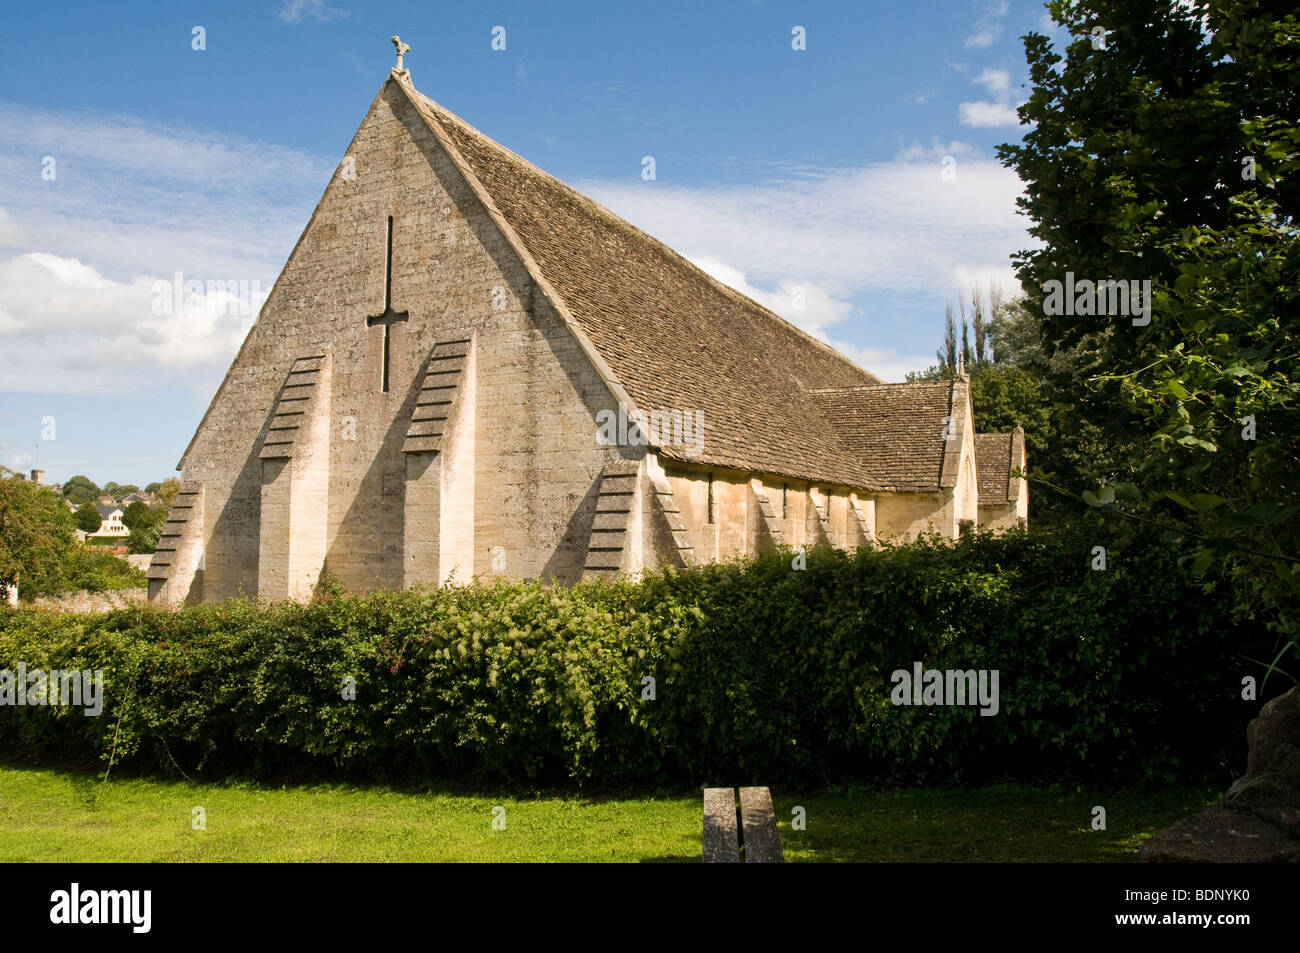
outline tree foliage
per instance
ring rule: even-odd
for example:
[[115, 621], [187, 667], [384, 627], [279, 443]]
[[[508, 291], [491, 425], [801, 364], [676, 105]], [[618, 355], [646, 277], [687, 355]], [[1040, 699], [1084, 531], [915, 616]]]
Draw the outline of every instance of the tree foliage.
[[11, 471], [0, 468], [0, 586], [6, 590], [17, 580], [21, 593], [40, 593], [47, 581], [60, 577], [60, 566], [68, 547], [74, 540], [72, 515], [53, 492], [23, 479]]
[[142, 509], [137, 513], [130, 528], [127, 544], [129, 552], [133, 554], [144, 554], [153, 553], [157, 546], [168, 515], [168, 509], [158, 506], [150, 507], [140, 503], [133, 503], [132, 507], [138, 506]]
[[145, 578], [119, 558], [78, 542], [75, 537], [76, 519], [61, 499], [50, 489], [25, 480], [4, 468], [0, 468], [0, 588], [6, 591], [17, 580], [20, 595], [25, 599], [81, 589], [96, 591], [142, 586]]
[[102, 518], [94, 502], [87, 502], [79, 506], [75, 514], [75, 525], [84, 532], [89, 533], [97, 532], [102, 524]]
[[80, 504], [97, 500], [101, 494], [100, 488], [84, 475], [75, 475], [63, 483], [62, 490], [64, 497], [75, 504]]
[[[1019, 115], [1029, 126], [1022, 144], [1000, 146], [999, 155], [1026, 183], [1021, 205], [1041, 246], [1016, 256], [1029, 306], [1040, 315], [1047, 356], [1069, 349], [1077, 359], [1052, 369], [1060, 389], [1075, 394], [1077, 412], [1110, 451], [1106, 466], [1093, 466], [1086, 476], [1113, 489], [1089, 498], [1185, 535], [1199, 543], [1189, 562], [1202, 573], [1221, 561], [1236, 573], [1246, 614], [1262, 612], [1294, 635], [1300, 598], [1300, 253], [1297, 249], [1300, 139], [1300, 30], [1292, 4], [1221, 0], [1184, 4], [1138, 0], [1049, 2], [1052, 18], [1076, 37], [1062, 55], [1045, 36], [1030, 34], [1024, 41], [1033, 88]], [[1128, 315], [1086, 316], [1044, 312], [1048, 282], [1077, 279], [1150, 281], [1150, 323]], [[1107, 31], [1103, 45], [1091, 40], [1097, 28]]]
[[158, 484], [157, 495], [159, 505], [166, 509], [170, 509], [179, 494], [181, 487], [181, 481], [177, 478], [173, 477], [165, 480]]
[[125, 508], [121, 521], [128, 529], [132, 529], [138, 524], [149, 518], [150, 508], [147, 504], [139, 501], [134, 501]]

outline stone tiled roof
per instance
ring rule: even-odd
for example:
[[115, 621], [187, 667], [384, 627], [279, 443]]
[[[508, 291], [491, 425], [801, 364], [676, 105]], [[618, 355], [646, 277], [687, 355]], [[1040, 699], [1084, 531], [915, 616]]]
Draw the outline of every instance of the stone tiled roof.
[[1012, 433], [997, 434], [977, 434], [975, 444], [979, 501], [980, 505], [999, 505], [1008, 503], [1011, 467]]
[[[812, 392], [825, 417], [834, 425], [842, 441], [858, 456], [882, 488], [898, 492], [934, 492], [955, 484], [957, 459], [964, 425], [968, 384], [950, 381], [866, 385], [844, 388], [823, 388]], [[945, 432], [951, 433], [953, 439], [945, 439]], [[977, 467], [983, 462], [977, 457]]]
[[616, 395], [641, 411], [703, 411], [703, 452], [660, 446], [662, 455], [680, 460], [872, 489], [877, 488], [862, 457], [845, 445], [811, 393], [816, 388], [879, 384], [879, 379], [743, 295], [719, 283], [665, 245], [473, 129], [457, 117], [403, 83], [402, 88], [532, 272], [537, 283], [571, 327]]

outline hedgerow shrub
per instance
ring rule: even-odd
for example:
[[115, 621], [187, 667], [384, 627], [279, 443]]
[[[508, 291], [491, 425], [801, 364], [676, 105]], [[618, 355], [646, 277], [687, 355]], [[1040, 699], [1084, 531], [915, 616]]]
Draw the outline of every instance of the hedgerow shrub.
[[[334, 774], [389, 779], [436, 776], [516, 783], [638, 784], [724, 782], [802, 784], [873, 778], [905, 783], [999, 778], [1121, 780], [1200, 778], [1241, 765], [1245, 724], [1258, 707], [1240, 700], [1241, 676], [1262, 673], [1250, 659], [1273, 658], [1273, 639], [1259, 627], [1233, 621], [1225, 584], [1184, 578], [1175, 552], [1147, 539], [1110, 540], [1107, 570], [1089, 569], [1094, 534], [1080, 526], [838, 552], [814, 549], [799, 572], [787, 552], [616, 583], [479, 585], [356, 596], [327, 594], [307, 606], [233, 601], [169, 611], [139, 605], [99, 615], [64, 615], [28, 610], [0, 613], [0, 668], [103, 669], [106, 707], [96, 719], [62, 707], [0, 707], [0, 750], [15, 758], [110, 761], [150, 770], [283, 776]], [[918, 661], [928, 669], [998, 669], [1001, 711], [983, 718], [976, 707], [894, 707], [890, 674]], [[355, 701], [344, 698], [348, 679], [355, 681]]]

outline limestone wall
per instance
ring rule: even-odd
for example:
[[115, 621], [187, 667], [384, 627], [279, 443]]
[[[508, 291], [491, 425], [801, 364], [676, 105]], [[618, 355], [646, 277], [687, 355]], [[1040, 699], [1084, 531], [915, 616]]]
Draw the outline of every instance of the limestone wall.
[[[822, 487], [774, 476], [746, 476], [699, 467], [688, 467], [669, 461], [663, 465], [665, 478], [671, 487], [697, 561], [733, 558], [755, 552], [766, 537], [757, 494], [766, 496], [785, 545], [799, 547], [825, 543], [815, 501], [822, 502], [830, 527], [830, 543], [842, 549], [865, 544], [875, 531], [876, 502], [858, 494], [858, 508], [867, 522], [865, 530], [850, 501], [851, 491], [841, 487]], [[708, 520], [709, 476], [713, 477], [714, 521]]]
[[29, 604], [22, 604], [27, 607], [62, 612], [104, 612], [146, 601], [148, 592], [147, 588], [135, 588], [96, 592], [84, 590], [53, 596], [36, 598]]
[[952, 537], [957, 533], [957, 512], [952, 490], [939, 493], [914, 493], [882, 494], [875, 496], [875, 511], [877, 537], [904, 540], [915, 538], [921, 532], [936, 530]]
[[[351, 590], [403, 586], [407, 461], [401, 450], [427, 359], [437, 342], [477, 336], [474, 455], [474, 486], [472, 572], [485, 577], [577, 579], [581, 575], [599, 473], [610, 454], [640, 455], [640, 449], [601, 447], [596, 440], [595, 412], [617, 405], [560, 318], [532, 284], [529, 274], [400, 90], [390, 84], [376, 99], [347, 153], [353, 161], [336, 173], [183, 462], [184, 478], [206, 484], [206, 599], [258, 594], [261, 526], [279, 532], [290, 515], [273, 493], [263, 504], [263, 462], [257, 458], [279, 390], [296, 358], [330, 349], [332, 364], [328, 429], [328, 478], [323, 498], [312, 504], [323, 535], [323, 566]], [[382, 327], [367, 327], [366, 318], [383, 312], [388, 217], [393, 217], [392, 308], [409, 316], [391, 326], [389, 391], [382, 391]], [[432, 146], [427, 159], [419, 144]]]
[[[681, 515], [697, 561], [705, 562], [738, 557], [752, 552], [756, 541], [751, 536], [750, 489], [747, 476], [726, 471], [715, 472], [699, 469], [688, 470], [670, 465], [665, 467], [665, 477], [681, 510]], [[710, 515], [710, 477], [712, 477], [712, 510]]]
[[1002, 505], [983, 505], [979, 507], [979, 525], [991, 529], [1007, 529], [1022, 525], [1026, 518], [1018, 514], [1018, 504], [1007, 503]]

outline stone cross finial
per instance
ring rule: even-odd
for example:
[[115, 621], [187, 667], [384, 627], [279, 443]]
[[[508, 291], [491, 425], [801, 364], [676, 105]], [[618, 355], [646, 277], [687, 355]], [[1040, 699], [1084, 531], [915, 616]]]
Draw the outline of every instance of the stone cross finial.
[[411, 47], [407, 44], [401, 42], [399, 36], [393, 35], [390, 39], [396, 49], [397, 54], [395, 70], [401, 71], [404, 69], [403, 62], [403, 58], [404, 54], [410, 51]]

